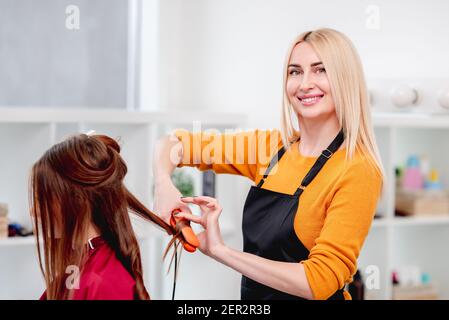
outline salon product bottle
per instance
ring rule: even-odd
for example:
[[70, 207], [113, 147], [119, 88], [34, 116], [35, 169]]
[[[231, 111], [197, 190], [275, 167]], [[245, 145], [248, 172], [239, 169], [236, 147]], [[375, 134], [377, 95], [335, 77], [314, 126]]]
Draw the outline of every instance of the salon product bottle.
[[402, 189], [409, 191], [414, 191], [421, 190], [424, 185], [423, 177], [421, 171], [419, 157], [413, 155], [408, 158], [407, 165], [404, 171], [404, 176], [402, 182]]
[[428, 177], [428, 178], [425, 183], [425, 188], [428, 190], [442, 190], [442, 187], [441, 182], [439, 177], [439, 173], [436, 169], [432, 169], [429, 174]]

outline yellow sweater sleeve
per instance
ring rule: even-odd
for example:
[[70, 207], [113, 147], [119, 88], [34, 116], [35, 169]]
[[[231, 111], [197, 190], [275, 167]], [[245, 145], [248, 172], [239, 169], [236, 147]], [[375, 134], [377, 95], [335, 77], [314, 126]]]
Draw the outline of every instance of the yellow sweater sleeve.
[[254, 181], [260, 173], [268, 164], [274, 151], [280, 146], [281, 142], [280, 133], [276, 130], [272, 131], [266, 130], [258, 130], [223, 134], [211, 132], [204, 132], [194, 133], [181, 129], [175, 131], [175, 134], [182, 143], [183, 147], [183, 158], [179, 166], [193, 166], [202, 171], [208, 170], [212, 170], [217, 173], [225, 173], [245, 176]]
[[355, 164], [349, 166], [339, 180], [329, 205], [321, 232], [310, 252], [308, 259], [301, 262], [304, 266], [307, 278], [315, 299], [326, 299], [352, 279], [353, 274], [357, 271], [357, 260], [362, 246], [367, 236], [376, 210], [377, 202], [381, 192], [382, 179], [380, 175], [365, 162], [361, 160]]

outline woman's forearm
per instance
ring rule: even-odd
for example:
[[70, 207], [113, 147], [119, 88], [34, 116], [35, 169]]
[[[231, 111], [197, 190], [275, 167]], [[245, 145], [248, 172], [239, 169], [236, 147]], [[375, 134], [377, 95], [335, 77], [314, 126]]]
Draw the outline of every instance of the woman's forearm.
[[182, 159], [183, 151], [182, 143], [178, 140], [176, 136], [172, 135], [167, 135], [157, 141], [154, 151], [153, 160], [153, 168], [154, 178], [157, 185], [165, 182], [170, 181], [172, 172], [173, 172]]
[[265, 285], [284, 292], [307, 299], [313, 299], [313, 294], [308, 282], [303, 265], [299, 263], [280, 262], [267, 259], [251, 254], [233, 249], [224, 245], [214, 250], [211, 256], [216, 260], [235, 270], [245, 276], [253, 280]]
[[181, 201], [182, 194], [181, 193], [174, 184], [171, 179], [171, 175], [177, 166], [181, 161], [183, 154], [183, 149], [182, 144], [175, 135], [162, 137], [156, 144], [154, 149], [153, 162], [154, 186], [154, 197], [153, 210], [169, 225], [172, 213], [175, 209], [179, 209], [184, 212], [191, 213], [191, 209]]

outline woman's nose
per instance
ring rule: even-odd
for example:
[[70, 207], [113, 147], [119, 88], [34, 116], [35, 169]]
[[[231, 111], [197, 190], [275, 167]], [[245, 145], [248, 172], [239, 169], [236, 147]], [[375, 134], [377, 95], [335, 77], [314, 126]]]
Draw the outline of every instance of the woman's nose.
[[313, 89], [314, 85], [312, 80], [309, 74], [310, 73], [304, 73], [304, 75], [300, 84], [300, 90], [304, 92], [306, 92], [312, 89]]

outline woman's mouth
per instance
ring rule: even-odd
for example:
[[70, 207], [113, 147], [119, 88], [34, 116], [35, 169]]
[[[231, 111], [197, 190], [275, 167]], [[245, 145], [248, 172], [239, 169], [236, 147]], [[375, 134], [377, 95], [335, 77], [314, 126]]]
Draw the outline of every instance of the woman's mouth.
[[302, 97], [298, 97], [298, 99], [301, 103], [302, 105], [307, 106], [311, 106], [317, 103], [321, 100], [324, 95], [323, 93], [322, 95], [306, 96]]

